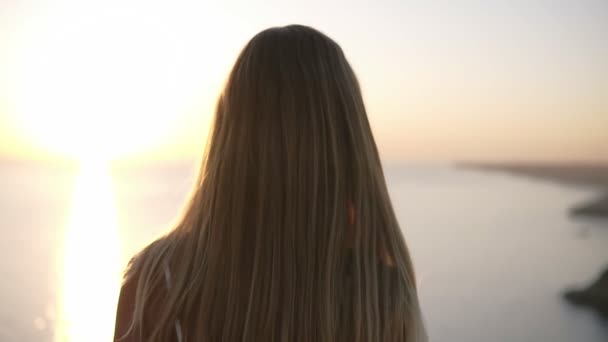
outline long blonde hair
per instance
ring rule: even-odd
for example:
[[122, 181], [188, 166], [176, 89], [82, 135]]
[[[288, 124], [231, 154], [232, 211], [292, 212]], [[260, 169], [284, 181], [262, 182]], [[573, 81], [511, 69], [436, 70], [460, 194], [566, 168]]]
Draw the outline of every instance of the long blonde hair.
[[[238, 57], [218, 102], [213, 126], [198, 179], [182, 218], [172, 231], [143, 250], [130, 264], [125, 281], [137, 282], [133, 318], [128, 334], [136, 334], [144, 341], [168, 341], [175, 335], [175, 322], [180, 320], [185, 341], [425, 341], [412, 263], [390, 201], [377, 149], [372, 134], [357, 79], [338, 44], [320, 32], [306, 26], [293, 25], [263, 30], [249, 41]], [[162, 265], [168, 265], [172, 275], [171, 288], [167, 288]]]

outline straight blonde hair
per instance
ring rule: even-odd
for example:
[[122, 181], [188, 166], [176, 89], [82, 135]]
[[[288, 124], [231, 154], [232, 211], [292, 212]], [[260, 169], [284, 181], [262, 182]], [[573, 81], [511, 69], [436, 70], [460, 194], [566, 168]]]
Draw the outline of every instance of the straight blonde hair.
[[[413, 266], [389, 197], [377, 149], [368, 120], [358, 81], [338, 44], [317, 30], [304, 26], [292, 25], [262, 31], [250, 40], [238, 57], [217, 104], [214, 122], [197, 182], [182, 218], [170, 233], [150, 245], [131, 261], [124, 283], [133, 286], [133, 313], [123, 338], [135, 341], [175, 341], [175, 322], [180, 322], [184, 341], [309, 341], [313, 342], [346, 341], [426, 341], [419, 305]], [[163, 264], [171, 270], [171, 287], [167, 287]]]

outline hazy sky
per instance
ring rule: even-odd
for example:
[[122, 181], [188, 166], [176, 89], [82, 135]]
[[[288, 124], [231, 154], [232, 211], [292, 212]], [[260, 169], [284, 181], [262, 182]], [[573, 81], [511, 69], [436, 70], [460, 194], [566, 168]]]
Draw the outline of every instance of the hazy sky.
[[72, 145], [81, 145], [92, 151], [103, 142], [115, 145], [106, 153], [132, 152], [166, 159], [193, 156], [202, 150], [215, 99], [236, 55], [250, 37], [265, 27], [297, 23], [315, 26], [341, 44], [360, 79], [373, 128], [383, 157], [392, 160], [608, 160], [608, 0], [534, 1], [224, 1], [214, 5], [200, 5], [205, 1], [37, 1], [1, 0], [0, 5], [0, 155], [37, 156], [52, 153], [73, 152]]

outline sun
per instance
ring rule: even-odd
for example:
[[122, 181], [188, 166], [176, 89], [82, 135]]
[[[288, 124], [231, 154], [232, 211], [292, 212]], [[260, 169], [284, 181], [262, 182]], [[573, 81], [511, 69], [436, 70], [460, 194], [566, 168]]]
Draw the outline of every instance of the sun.
[[178, 33], [173, 31], [170, 24], [153, 15], [123, 8], [119, 11], [110, 7], [79, 7], [74, 3], [69, 6], [54, 8], [54, 12], [39, 19], [24, 34], [17, 52], [12, 89], [16, 124], [29, 140], [51, 152], [78, 158], [95, 155], [103, 159], [115, 158], [139, 152], [162, 142], [178, 120], [184, 99], [182, 95], [188, 93], [176, 78], [176, 68], [180, 67], [180, 42]]

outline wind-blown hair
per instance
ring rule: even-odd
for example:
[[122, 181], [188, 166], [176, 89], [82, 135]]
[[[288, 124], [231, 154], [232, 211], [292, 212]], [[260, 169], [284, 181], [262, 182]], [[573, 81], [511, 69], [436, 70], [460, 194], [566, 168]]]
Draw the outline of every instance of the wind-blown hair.
[[[426, 341], [420, 312], [412, 263], [391, 203], [357, 79], [338, 44], [323, 34], [309, 27], [293, 25], [263, 31], [252, 38], [239, 55], [217, 104], [214, 122], [197, 182], [182, 218], [170, 233], [150, 245], [131, 261], [123, 287], [133, 286], [133, 311], [125, 338], [137, 336], [133, 341], [170, 341], [176, 339], [175, 322], [180, 321], [184, 341], [309, 341], [313, 342], [348, 341]], [[167, 287], [164, 266], [171, 270], [171, 286]]]

